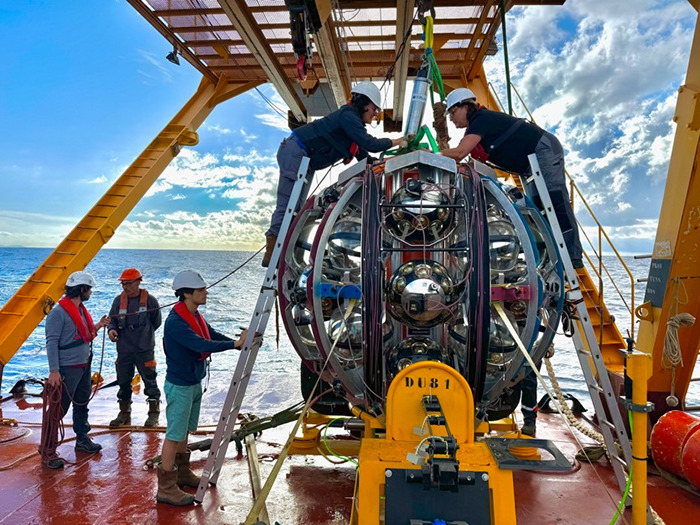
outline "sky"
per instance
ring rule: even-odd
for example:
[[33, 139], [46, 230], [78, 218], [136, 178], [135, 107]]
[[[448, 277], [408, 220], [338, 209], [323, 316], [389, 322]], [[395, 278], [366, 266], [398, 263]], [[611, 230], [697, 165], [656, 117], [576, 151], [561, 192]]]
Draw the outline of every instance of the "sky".
[[[170, 45], [124, 0], [0, 1], [0, 45], [5, 51], [0, 66], [0, 123], [4, 132], [0, 144], [0, 246], [56, 246], [194, 93], [201, 77], [184, 59], [178, 67], [165, 60]], [[686, 0], [568, 0], [563, 7], [518, 7], [508, 12], [507, 27], [511, 78], [541, 126], [555, 133], [564, 144], [568, 169], [620, 250], [625, 253], [651, 253], [675, 129], [672, 120], [677, 92], [684, 79], [697, 14]], [[276, 149], [287, 133], [285, 122], [254, 90], [218, 106], [199, 129], [200, 144], [182, 151], [119, 228], [107, 248], [132, 248], [256, 250], [262, 245], [274, 202], [277, 176]], [[486, 60], [487, 75], [505, 101], [503, 56], [501, 52]], [[286, 111], [274, 88], [267, 84], [259, 90]], [[450, 126], [453, 146], [463, 133]], [[381, 127], [370, 131], [382, 137]], [[580, 214], [584, 226], [591, 222]]]

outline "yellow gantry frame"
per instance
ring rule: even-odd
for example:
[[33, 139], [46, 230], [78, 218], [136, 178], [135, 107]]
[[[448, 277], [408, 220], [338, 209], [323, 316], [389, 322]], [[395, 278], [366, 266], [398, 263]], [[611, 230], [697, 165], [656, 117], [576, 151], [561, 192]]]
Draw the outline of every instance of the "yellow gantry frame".
[[[652, 374], [648, 384], [650, 397], [662, 411], [665, 406], [660, 406], [670, 389], [672, 372], [661, 364], [668, 319], [678, 313], [687, 312], [700, 319], [700, 218], [700, 19], [696, 19], [696, 24], [685, 84], [680, 87], [674, 119], [677, 125], [666, 186], [654, 247], [652, 262], [647, 289], [647, 302], [636, 309], [640, 324], [637, 348], [652, 355]], [[700, 320], [693, 326], [679, 329], [678, 333], [684, 366], [676, 368], [675, 377], [676, 395], [682, 400], [685, 396], [697, 357], [700, 343]], [[691, 0], [691, 4], [697, 11], [699, 2]]]
[[6, 365], [12, 357], [40, 322], [51, 307], [62, 295], [67, 277], [74, 271], [83, 270], [96, 254], [111, 238], [118, 227], [149, 189], [183, 146], [192, 146], [198, 143], [197, 130], [216, 105], [260, 85], [261, 81], [246, 83], [229, 83], [223, 76], [216, 85], [207, 80], [203, 79], [194, 95], [107, 191], [88, 213], [47, 258], [0, 311], [0, 365]]

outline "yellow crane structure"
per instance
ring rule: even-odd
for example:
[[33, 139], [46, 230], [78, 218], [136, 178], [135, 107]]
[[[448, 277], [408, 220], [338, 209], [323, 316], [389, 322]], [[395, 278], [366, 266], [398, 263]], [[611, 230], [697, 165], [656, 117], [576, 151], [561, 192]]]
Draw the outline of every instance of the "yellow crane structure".
[[[0, 372], [59, 298], [69, 273], [85, 268], [184, 145], [197, 145], [197, 129], [218, 104], [269, 81], [288, 105], [290, 126], [297, 125], [346, 103], [351, 81], [391, 79], [395, 84], [392, 106], [383, 112], [386, 130], [398, 130], [402, 122], [406, 83], [420, 67], [422, 28], [416, 10], [434, 8], [434, 47], [446, 91], [468, 86], [488, 108], [499, 108], [482, 70], [485, 56], [496, 51], [495, 41], [501, 20], [502, 10], [524, 5], [562, 5], [565, 0], [422, 0], [220, 0], [204, 4], [193, 0], [127, 0], [173, 47], [173, 51], [203, 74], [196, 93], [133, 162], [0, 311]], [[666, 408], [660, 401], [671, 389], [672, 371], [664, 365], [663, 350], [667, 321], [681, 311], [700, 316], [700, 301], [682, 302], [683, 297], [697, 297], [700, 292], [700, 189], [697, 175], [700, 158], [700, 38], [696, 30], [686, 84], [680, 88], [675, 120], [678, 125], [644, 305], [635, 310], [640, 322], [637, 346], [655, 359], [649, 386], [657, 407]], [[579, 275], [593, 324], [598, 331], [601, 350], [613, 376], [622, 377], [622, 358], [618, 351], [627, 346], [610, 316], [592, 278], [584, 271]], [[679, 330], [684, 367], [675, 369], [675, 390], [682, 401], [687, 390], [700, 341], [700, 323]], [[308, 54], [300, 56], [290, 41], [290, 9], [294, 4], [306, 9], [305, 33]], [[700, 1], [688, 0], [697, 11]], [[352, 11], [352, 19], [343, 15]]]

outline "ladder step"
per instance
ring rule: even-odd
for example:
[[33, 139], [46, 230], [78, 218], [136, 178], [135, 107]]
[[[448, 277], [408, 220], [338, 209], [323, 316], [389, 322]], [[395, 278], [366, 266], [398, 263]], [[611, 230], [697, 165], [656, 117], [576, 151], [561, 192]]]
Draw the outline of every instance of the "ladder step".
[[53, 282], [49, 281], [45, 281], [36, 279], [29, 279], [28, 282], [38, 283], [43, 284], [50, 284]]
[[93, 231], [97, 231], [98, 229], [98, 228], [82, 226], [79, 225], [75, 228], [79, 229]]
[[85, 243], [88, 241], [86, 240], [70, 238], [67, 238], [66, 241], [72, 242], [76, 242]]
[[38, 297], [36, 296], [26, 295], [22, 295], [18, 294], [14, 296], [15, 298], [28, 299], [38, 299]]
[[612, 430], [617, 430], [616, 426], [613, 423], [606, 419], [603, 419], [599, 421], [608, 427]]
[[45, 265], [42, 265], [43, 268], [58, 269], [66, 269], [66, 266], [60, 266], [44, 264]]
[[56, 254], [64, 255], [68, 255], [73, 256], [77, 254], [73, 252], [71, 252], [59, 251], [55, 251]]
[[610, 457], [617, 461], [619, 463], [627, 470], [628, 470], [628, 465], [626, 461], [622, 458], [615, 454], [609, 453]]
[[8, 315], [17, 316], [24, 316], [25, 314], [25, 312], [15, 312], [2, 310], [0, 313]]
[[602, 394], [603, 392], [604, 394], [604, 389], [597, 384], [588, 383], [589, 388], [593, 389]]

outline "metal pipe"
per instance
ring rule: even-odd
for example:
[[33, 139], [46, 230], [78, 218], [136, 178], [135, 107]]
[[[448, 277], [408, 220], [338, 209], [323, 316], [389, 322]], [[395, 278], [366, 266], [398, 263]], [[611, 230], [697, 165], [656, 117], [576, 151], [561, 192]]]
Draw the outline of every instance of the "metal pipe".
[[632, 412], [632, 488], [633, 492], [632, 507], [632, 525], [647, 525], [647, 433], [648, 413], [642, 408], [647, 406], [647, 383], [651, 374], [650, 367], [651, 356], [645, 353], [633, 352], [628, 355], [628, 372], [632, 382], [632, 401], [634, 405]]
[[406, 121], [406, 127], [404, 132], [404, 136], [413, 135], [417, 134], [421, 126], [428, 95], [428, 91], [432, 83], [430, 65], [425, 61], [415, 76], [414, 83], [413, 92]]

